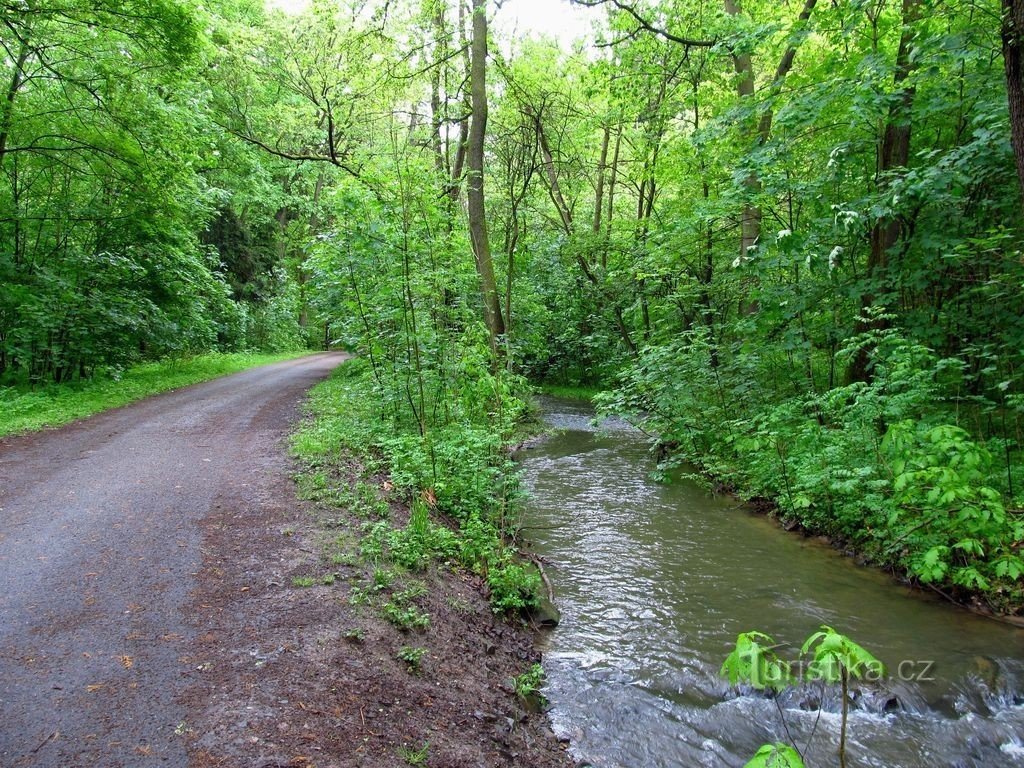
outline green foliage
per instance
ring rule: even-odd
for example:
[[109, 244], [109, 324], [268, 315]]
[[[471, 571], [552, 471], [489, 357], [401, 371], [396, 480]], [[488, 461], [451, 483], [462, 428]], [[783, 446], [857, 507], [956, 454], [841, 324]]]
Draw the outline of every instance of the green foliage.
[[412, 503], [409, 523], [405, 528], [390, 531], [387, 541], [389, 556], [395, 563], [411, 570], [423, 570], [434, 560], [442, 561], [454, 558], [459, 550], [457, 536], [446, 527], [431, 522], [426, 504], [418, 499]]
[[[520, 564], [503, 539], [506, 509], [515, 500], [516, 484], [500, 435], [513, 433], [512, 421], [524, 408], [507, 390], [499, 395], [511, 401], [502, 406], [499, 432], [460, 419], [459, 425], [440, 425], [422, 437], [390, 409], [394, 406], [379, 397], [380, 382], [367, 360], [351, 360], [311, 391], [309, 410], [314, 414], [293, 437], [293, 448], [303, 460], [314, 465], [328, 464], [343, 455], [357, 456], [368, 466], [389, 470], [393, 492], [411, 498], [409, 523], [396, 529], [383, 520], [372, 520], [382, 507], [377, 487], [358, 482], [347, 492], [330, 492], [331, 499], [366, 518], [359, 550], [372, 563], [390, 562], [411, 571], [421, 571], [436, 563], [458, 563], [482, 574], [487, 582], [495, 612], [517, 612], [535, 606], [540, 580], [534, 569]], [[487, 383], [470, 388], [475, 403], [482, 404], [479, 386], [492, 395], [504, 388], [487, 368], [473, 371]], [[401, 627], [416, 621], [403, 604], [384, 607], [389, 619]], [[454, 529], [431, 519], [430, 503], [458, 526]], [[467, 403], [457, 406], [465, 418], [472, 414]], [[478, 414], [472, 417], [486, 423], [497, 415]], [[380, 419], [381, 410], [392, 418]]]
[[[808, 680], [819, 680], [826, 684], [842, 683], [841, 697], [842, 715], [839, 750], [839, 765], [845, 765], [846, 732], [848, 705], [848, 682], [852, 679], [880, 679], [885, 673], [884, 665], [857, 643], [824, 624], [819, 631], [811, 635], [801, 647], [800, 658], [808, 657], [808, 663], [801, 666]], [[760, 632], [753, 631], [739, 634], [734, 648], [723, 664], [720, 674], [728, 679], [731, 685], [748, 684], [757, 690], [770, 690], [777, 694], [789, 686], [799, 682], [792, 672], [793, 665], [777, 656], [773, 651], [774, 639]], [[764, 744], [746, 766], [795, 766], [800, 768], [804, 765], [801, 754], [794, 748], [785, 744]], [[784, 718], [783, 709], [779, 707], [779, 716]]]
[[[574, 387], [616, 386], [600, 400], [605, 410], [643, 421], [662, 443], [664, 478], [685, 460], [750, 497], [772, 498], [785, 518], [840, 540], [910, 577], [1012, 611], [1023, 602], [1020, 513], [1024, 500], [1024, 312], [1024, 240], [1002, 62], [998, 10], [964, 3], [817, 4], [798, 19], [799, 6], [750, 0], [736, 13], [708, 13], [692, 0], [652, 0], [634, 9], [674, 34], [647, 34], [631, 12], [605, 2], [607, 58], [566, 52], [550, 41], [516, 39], [492, 62], [486, 187], [489, 224], [506, 334], [493, 340], [483, 324], [480, 282], [464, 220], [464, 119], [468, 85], [455, 17], [406, 0], [366, 14], [318, 1], [297, 15], [266, 11], [259, 3], [69, 2], [8, 8], [0, 77], [7, 97], [0, 119], [0, 381], [18, 388], [85, 379], [141, 361], [208, 351], [284, 350], [312, 344], [346, 346], [361, 359], [313, 399], [318, 418], [296, 438], [296, 449], [327, 465], [345, 451], [372, 472], [390, 472], [396, 499], [421, 499], [444, 526], [416, 514], [408, 527], [367, 526], [364, 556], [415, 570], [456, 559], [486, 576], [499, 611], [529, 607], [535, 579], [508, 552], [517, 485], [507, 450], [525, 409], [526, 378]], [[333, 503], [349, 492], [332, 480], [307, 492]], [[355, 513], [383, 517], [387, 502], [351, 499]], [[750, 55], [749, 79], [737, 72], [738, 53]], [[12, 411], [34, 408], [5, 392]], [[672, 36], [716, 43], [683, 46]]]
[[526, 698], [532, 696], [538, 692], [545, 682], [545, 673], [541, 664], [533, 664], [528, 670], [515, 677], [513, 682], [515, 693], [522, 698]]
[[421, 610], [398, 599], [385, 602], [381, 609], [384, 618], [402, 631], [414, 630], [419, 631], [424, 631], [430, 627], [430, 616]]
[[745, 768], [804, 768], [804, 763], [798, 752], [791, 746], [781, 743], [763, 745], [758, 749], [753, 758], [745, 764]]
[[1010, 581], [1018, 578], [1024, 569], [1024, 562], [1015, 553], [1015, 545], [1024, 538], [1024, 522], [1007, 515], [1000, 492], [987, 484], [993, 476], [991, 454], [972, 440], [966, 430], [952, 425], [927, 426], [904, 420], [890, 426], [881, 447], [893, 474], [894, 499], [899, 506], [889, 517], [888, 523], [895, 542], [905, 548], [912, 572], [925, 582], [942, 582], [948, 579], [955, 584], [979, 590], [989, 590], [994, 579], [1006, 578]]
[[541, 584], [539, 576], [532, 567], [519, 562], [511, 555], [506, 553], [502, 555], [491, 555], [496, 560], [488, 566], [486, 577], [492, 606], [497, 613], [515, 613], [536, 607]]
[[845, 674], [852, 678], [861, 678], [867, 676], [877, 680], [885, 674], [885, 669], [882, 663], [858, 644], [827, 626], [822, 626], [821, 630], [808, 638], [801, 648], [801, 656], [813, 652], [807, 672], [811, 679], [820, 679], [830, 683], [840, 682]]
[[399, 746], [398, 751], [399, 756], [408, 766], [422, 766], [426, 765], [429, 755], [429, 742], [425, 742], [421, 748], [415, 748], [404, 746]]
[[758, 632], [749, 632], [738, 635], [735, 647], [724, 662], [720, 672], [733, 685], [744, 682], [759, 690], [769, 689], [780, 692], [793, 682], [789, 664], [778, 657], [772, 648], [774, 641], [771, 637]]
[[427, 653], [427, 649], [419, 647], [402, 646], [396, 655], [399, 659], [406, 663], [408, 671], [417, 675], [421, 670], [421, 663], [423, 658]]
[[[1020, 601], [1022, 564], [1015, 550], [1024, 533], [1019, 518], [1006, 510], [1007, 467], [964, 428], [947, 422], [955, 392], [964, 385], [966, 364], [958, 358], [941, 358], [892, 328], [857, 336], [846, 347], [845, 355], [854, 356], [859, 348], [868, 348], [874, 371], [870, 381], [838, 385], [822, 393], [802, 392], [799, 379], [780, 378], [780, 361], [769, 348], [722, 360], [712, 369], [707, 338], [698, 332], [669, 347], [646, 350], [636, 364], [622, 375], [619, 389], [599, 398], [604, 410], [627, 414], [644, 413], [647, 426], [672, 448], [661, 470], [666, 476], [679, 460], [689, 460], [736, 487], [744, 496], [775, 499], [782, 516], [857, 547], [883, 565], [899, 568], [921, 581], [986, 592], [997, 608]], [[752, 385], [777, 379], [775, 388]]]

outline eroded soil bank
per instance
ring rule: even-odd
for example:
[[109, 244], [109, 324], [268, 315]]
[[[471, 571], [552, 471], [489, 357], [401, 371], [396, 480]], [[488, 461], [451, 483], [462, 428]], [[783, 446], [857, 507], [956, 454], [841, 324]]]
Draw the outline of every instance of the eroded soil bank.
[[[540, 659], [530, 629], [503, 621], [492, 613], [479, 577], [445, 567], [412, 576], [393, 573], [365, 561], [356, 550], [365, 522], [344, 509], [322, 503], [296, 500], [295, 465], [284, 460], [255, 507], [233, 505], [229, 487], [217, 511], [204, 521], [203, 568], [194, 597], [195, 642], [189, 663], [198, 671], [185, 697], [190, 762], [196, 766], [296, 767], [428, 765], [433, 767], [570, 766], [565, 745], [556, 739], [544, 714], [529, 713], [513, 689], [513, 679]], [[428, 627], [400, 629], [379, 610], [388, 603], [430, 618]], [[409, 514], [399, 504], [391, 503], [393, 520]], [[418, 669], [400, 656], [420, 656]]]

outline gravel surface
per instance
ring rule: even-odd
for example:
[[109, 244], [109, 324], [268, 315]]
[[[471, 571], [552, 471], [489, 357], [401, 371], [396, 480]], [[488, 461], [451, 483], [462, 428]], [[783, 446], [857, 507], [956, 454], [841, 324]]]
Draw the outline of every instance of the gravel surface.
[[192, 654], [203, 628], [196, 625], [194, 600], [205, 553], [203, 521], [225, 506], [241, 511], [267, 504], [269, 489], [281, 495], [288, 466], [283, 442], [306, 391], [345, 358], [341, 353], [324, 353], [252, 370], [162, 395], [60, 429], [0, 440], [0, 767], [57, 766], [61, 768], [188, 764], [188, 713], [181, 694], [203, 673]]

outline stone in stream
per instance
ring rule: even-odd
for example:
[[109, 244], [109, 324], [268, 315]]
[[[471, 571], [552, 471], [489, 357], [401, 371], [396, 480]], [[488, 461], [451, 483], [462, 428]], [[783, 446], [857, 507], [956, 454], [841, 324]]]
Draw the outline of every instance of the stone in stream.
[[553, 603], [545, 597], [540, 597], [538, 601], [538, 605], [531, 611], [530, 616], [533, 622], [542, 627], [554, 627], [558, 625], [560, 621], [560, 613]]

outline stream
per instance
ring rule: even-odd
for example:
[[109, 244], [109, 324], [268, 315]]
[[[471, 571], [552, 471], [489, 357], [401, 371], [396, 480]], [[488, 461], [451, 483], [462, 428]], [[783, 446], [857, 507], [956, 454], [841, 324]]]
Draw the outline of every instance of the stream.
[[847, 766], [1024, 766], [1024, 631], [968, 613], [894, 583], [887, 575], [859, 566], [824, 543], [782, 530], [775, 522], [745, 510], [735, 499], [714, 495], [687, 479], [665, 484], [649, 479], [654, 463], [645, 435], [615, 420], [594, 428], [590, 406], [573, 400], [541, 398], [543, 415], [557, 433], [519, 455], [528, 496], [522, 522], [553, 583], [563, 621], [542, 640], [552, 721], [557, 735], [569, 738], [574, 756], [598, 768], [652, 768], [674, 766], [742, 766], [764, 742], [795, 741], [810, 766], [838, 765], [839, 693], [808, 682], [775, 699], [730, 687], [718, 673], [739, 632], [757, 629], [788, 645], [780, 655], [795, 656], [804, 640], [824, 623], [851, 637], [888, 665], [889, 679], [857, 687], [849, 724]]

